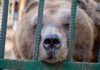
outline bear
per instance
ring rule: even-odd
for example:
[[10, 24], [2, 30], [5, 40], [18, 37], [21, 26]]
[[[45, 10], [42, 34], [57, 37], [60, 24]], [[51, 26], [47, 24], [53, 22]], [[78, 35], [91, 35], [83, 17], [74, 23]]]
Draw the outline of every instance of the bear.
[[95, 57], [94, 61], [95, 60], [97, 62], [99, 50], [100, 42], [100, 9], [98, 4], [99, 3], [94, 0], [78, 0], [78, 6], [85, 11], [88, 15], [93, 21], [95, 25], [97, 32], [96, 31], [97, 35], [97, 39], [95, 41], [93, 52]]
[[[69, 25], [71, 14], [71, 1], [67, 0], [50, 0], [46, 0], [44, 6], [43, 16], [42, 25], [41, 33], [40, 34], [41, 38], [39, 46], [39, 57], [38, 57], [40, 61], [43, 61], [47, 63], [55, 63], [63, 61], [67, 59], [69, 50], [67, 45], [68, 39], [67, 34], [68, 36]], [[38, 1], [35, 1], [29, 0], [30, 2], [25, 9], [23, 14], [22, 17], [22, 18], [16, 26], [16, 30], [14, 40], [15, 38], [14, 45], [14, 50], [17, 58], [22, 59], [29, 59], [29, 60], [33, 59], [34, 45], [34, 40], [35, 36], [34, 36], [37, 25], [38, 17], [38, 5], [39, 5]], [[72, 50], [72, 61], [86, 62], [90, 62], [92, 61], [94, 57], [93, 56], [93, 47], [95, 42], [96, 36], [96, 29], [92, 19], [88, 16], [84, 10], [79, 7], [77, 7], [76, 19], [75, 24], [74, 37]]]

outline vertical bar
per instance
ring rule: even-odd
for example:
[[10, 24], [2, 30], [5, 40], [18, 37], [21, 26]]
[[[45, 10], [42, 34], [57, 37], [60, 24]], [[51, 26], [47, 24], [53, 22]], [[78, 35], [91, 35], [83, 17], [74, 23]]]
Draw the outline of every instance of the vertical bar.
[[[18, 15], [18, 21], [20, 21], [22, 17], [21, 17], [24, 9], [25, 3], [26, 0], [19, 0], [19, 4]], [[27, 0], [27, 1], [28, 1], [29, 0]]]
[[[100, 46], [98, 46], [99, 48], [99, 52], [98, 55], [99, 53], [98, 58], [98, 63], [100, 63]], [[100, 45], [100, 44], [99, 43], [99, 45]]]
[[34, 50], [34, 60], [38, 60], [39, 50], [40, 41], [40, 37], [42, 25], [42, 19], [44, 6], [44, 0], [39, 0], [39, 4], [38, 15], [38, 23], [36, 28], [35, 37]]
[[74, 33], [75, 20], [77, 8], [77, 4], [78, 0], [72, 0], [71, 15], [70, 23], [69, 27], [68, 36], [68, 54], [67, 58], [68, 56], [67, 61], [71, 61], [72, 55], [72, 49], [73, 45]]
[[[0, 58], [4, 58], [4, 54], [5, 44], [6, 34], [7, 22], [8, 10], [8, 8], [9, 0], [3, 0], [3, 9], [2, 18], [2, 22], [0, 32]], [[2, 70], [1, 68], [0, 70]]]
[[[10, 10], [11, 8], [11, 14], [10, 19], [12, 20], [8, 20], [8, 23], [13, 24], [14, 20], [13, 22], [14, 14], [15, 4], [15, 0], [10, 0], [9, 5]], [[12, 3], [11, 7], [10, 8], [10, 3]]]
[[2, 19], [2, 23], [0, 33], [0, 58], [3, 58], [4, 56], [5, 43], [6, 34], [7, 22], [8, 10], [8, 6], [9, 0], [4, 0], [3, 3], [3, 8]]

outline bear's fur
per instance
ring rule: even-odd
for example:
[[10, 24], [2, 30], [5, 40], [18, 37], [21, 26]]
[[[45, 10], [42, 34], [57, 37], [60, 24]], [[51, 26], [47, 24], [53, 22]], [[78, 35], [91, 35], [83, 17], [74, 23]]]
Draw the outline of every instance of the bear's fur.
[[95, 41], [93, 52], [94, 52], [95, 59], [93, 59], [97, 61], [99, 48], [100, 44], [100, 6], [97, 4], [99, 3], [94, 0], [78, 0], [78, 4], [80, 8], [84, 10], [93, 21], [96, 27], [97, 31], [97, 35], [98, 35], [96, 40]]
[[[43, 18], [42, 28], [41, 33], [41, 38], [39, 50], [39, 60], [44, 61], [50, 63], [54, 63], [59, 62], [65, 60], [66, 60], [68, 53], [67, 41], [68, 27], [70, 18], [71, 6], [71, 2], [68, 0], [69, 1], [51, 0], [48, 1], [46, 0], [45, 3]], [[76, 8], [79, 10], [77, 10], [75, 26], [74, 42], [72, 58], [73, 61], [88, 61], [88, 62], [92, 61], [94, 57], [92, 52], [93, 50], [93, 46], [95, 42], [96, 34], [96, 29], [94, 24], [91, 18], [87, 15], [85, 11], [78, 7]], [[31, 59], [33, 58], [34, 40], [35, 28], [36, 28], [38, 8], [38, 3], [39, 2], [35, 1], [34, 2], [30, 0], [31, 1], [31, 5], [28, 6], [23, 14], [21, 21], [17, 25], [17, 29], [15, 33], [15, 52], [17, 56], [17, 58], [24, 59]], [[49, 60], [48, 57], [48, 55], [42, 44], [43, 44], [43, 40], [45, 36], [46, 33], [56, 33], [60, 35], [61, 39], [62, 46], [57, 50], [56, 49], [55, 58], [53, 60]]]
[[90, 17], [92, 18], [95, 24], [100, 26], [100, 11], [98, 11], [96, 10], [98, 6], [97, 2], [96, 2], [93, 0], [78, 0], [79, 2], [79, 7], [83, 9], [89, 16]]
[[100, 0], [95, 0], [95, 1], [100, 3]]

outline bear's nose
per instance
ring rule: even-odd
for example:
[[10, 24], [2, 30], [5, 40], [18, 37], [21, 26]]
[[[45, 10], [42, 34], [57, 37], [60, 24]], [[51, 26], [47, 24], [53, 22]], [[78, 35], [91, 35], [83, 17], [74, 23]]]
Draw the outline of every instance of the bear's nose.
[[54, 48], [55, 49], [59, 49], [61, 47], [61, 43], [58, 35], [48, 35], [44, 40], [43, 45], [45, 49], [50, 49]]

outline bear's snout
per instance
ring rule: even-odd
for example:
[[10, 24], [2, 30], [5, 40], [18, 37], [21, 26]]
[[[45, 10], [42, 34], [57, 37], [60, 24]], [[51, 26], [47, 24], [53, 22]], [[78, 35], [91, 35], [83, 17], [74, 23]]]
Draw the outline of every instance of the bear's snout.
[[58, 35], [56, 35], [50, 34], [52, 35], [48, 35], [44, 40], [43, 44], [44, 48], [48, 50], [49, 49], [56, 48], [54, 49], [59, 49], [61, 47], [61, 43]]
[[46, 36], [43, 42], [43, 46], [44, 48], [47, 52], [50, 58], [53, 58], [57, 49], [59, 49], [61, 46], [61, 44], [59, 36], [55, 34], [50, 34]]

